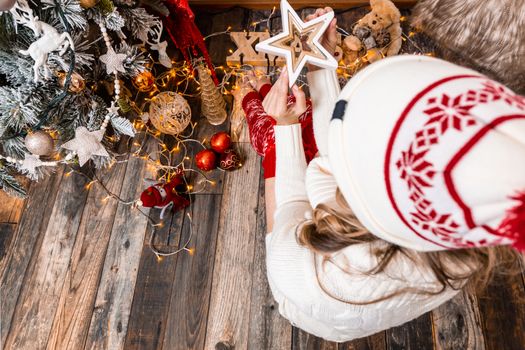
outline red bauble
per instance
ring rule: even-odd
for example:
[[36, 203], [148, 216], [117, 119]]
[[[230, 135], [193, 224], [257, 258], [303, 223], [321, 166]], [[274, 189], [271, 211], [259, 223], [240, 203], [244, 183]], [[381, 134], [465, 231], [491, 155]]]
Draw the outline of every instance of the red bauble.
[[219, 153], [223, 153], [229, 149], [231, 145], [231, 139], [229, 134], [225, 132], [218, 132], [211, 137], [210, 143], [213, 150]]
[[219, 167], [224, 170], [231, 171], [238, 169], [242, 166], [242, 163], [241, 158], [238, 153], [231, 149], [227, 149], [223, 154], [222, 153], [220, 158]]
[[196, 154], [195, 158], [196, 162], [196, 166], [200, 169], [204, 171], [207, 171], [212, 170], [216, 168], [217, 160], [217, 155], [212, 150], [206, 149]]

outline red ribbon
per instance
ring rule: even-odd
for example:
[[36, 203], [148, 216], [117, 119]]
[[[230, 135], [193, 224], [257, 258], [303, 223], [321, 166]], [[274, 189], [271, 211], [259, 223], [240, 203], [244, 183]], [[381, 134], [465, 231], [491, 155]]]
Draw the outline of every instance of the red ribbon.
[[166, 0], [166, 4], [170, 11], [170, 16], [163, 17], [163, 21], [165, 25], [167, 32], [175, 46], [181, 50], [185, 59], [193, 70], [189, 53], [189, 49], [194, 56], [199, 56], [198, 48], [204, 58], [211, 72], [212, 77], [216, 85], [219, 83], [214, 70], [202, 35], [194, 22], [195, 15], [190, 8], [187, 0]]

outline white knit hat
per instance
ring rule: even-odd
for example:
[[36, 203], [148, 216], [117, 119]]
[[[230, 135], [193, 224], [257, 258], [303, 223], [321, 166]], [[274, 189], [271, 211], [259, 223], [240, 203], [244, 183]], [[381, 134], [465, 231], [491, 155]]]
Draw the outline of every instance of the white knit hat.
[[330, 164], [338, 185], [358, 219], [375, 235], [394, 244], [421, 251], [426, 251], [507, 244], [525, 248], [525, 99], [503, 86], [474, 71], [434, 58], [423, 56], [397, 56], [372, 64], [352, 78], [341, 93], [335, 108], [329, 131], [329, 154]]

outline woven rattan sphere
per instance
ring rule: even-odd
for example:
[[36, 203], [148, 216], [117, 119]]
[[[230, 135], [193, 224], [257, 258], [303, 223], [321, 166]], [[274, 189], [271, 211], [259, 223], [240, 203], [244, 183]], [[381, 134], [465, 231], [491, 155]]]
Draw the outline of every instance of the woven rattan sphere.
[[187, 127], [191, 120], [191, 110], [186, 100], [179, 94], [172, 92], [162, 92], [155, 96], [151, 101], [149, 111], [149, 117], [154, 127], [159, 131], [166, 134], [175, 135], [179, 134]]

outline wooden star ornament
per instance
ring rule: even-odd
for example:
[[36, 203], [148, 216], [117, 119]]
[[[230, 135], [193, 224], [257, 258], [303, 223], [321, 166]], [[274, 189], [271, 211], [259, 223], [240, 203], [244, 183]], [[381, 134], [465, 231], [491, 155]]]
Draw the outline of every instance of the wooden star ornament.
[[334, 12], [331, 11], [308, 22], [303, 22], [297, 14], [286, 0], [281, 0], [280, 8], [283, 27], [283, 32], [256, 45], [256, 50], [262, 52], [278, 56], [284, 56], [286, 60], [289, 78], [290, 87], [294, 84], [302, 69], [306, 63], [325, 68], [331, 68], [336, 69], [338, 64], [334, 57], [325, 49], [319, 41], [334, 17]]

